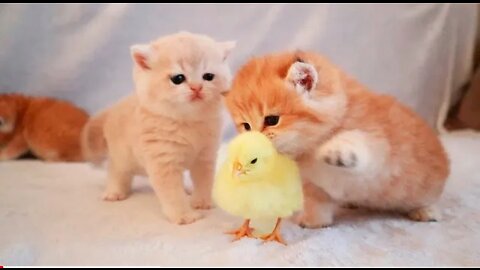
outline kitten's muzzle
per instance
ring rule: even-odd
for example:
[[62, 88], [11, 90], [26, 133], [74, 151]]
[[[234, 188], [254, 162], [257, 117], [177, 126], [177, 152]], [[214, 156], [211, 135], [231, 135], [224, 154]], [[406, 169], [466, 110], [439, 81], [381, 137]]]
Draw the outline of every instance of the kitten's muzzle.
[[191, 99], [191, 101], [200, 100], [204, 99], [203, 98], [202, 91], [202, 85], [200, 84], [189, 84], [189, 87], [192, 92]]
[[197, 93], [198, 91], [198, 93], [202, 91], [202, 85], [200, 84], [189, 84], [189, 86], [190, 90], [191, 90], [195, 93]]

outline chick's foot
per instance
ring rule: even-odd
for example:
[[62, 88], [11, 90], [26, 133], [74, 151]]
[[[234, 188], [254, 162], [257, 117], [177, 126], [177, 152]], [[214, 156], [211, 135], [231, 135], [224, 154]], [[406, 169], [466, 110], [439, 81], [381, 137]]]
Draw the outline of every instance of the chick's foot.
[[250, 225], [250, 221], [248, 218], [239, 229], [227, 232], [225, 233], [227, 234], [231, 234], [235, 236], [233, 240], [231, 241], [236, 241], [244, 237], [255, 238], [252, 233], [254, 229], [249, 226]]

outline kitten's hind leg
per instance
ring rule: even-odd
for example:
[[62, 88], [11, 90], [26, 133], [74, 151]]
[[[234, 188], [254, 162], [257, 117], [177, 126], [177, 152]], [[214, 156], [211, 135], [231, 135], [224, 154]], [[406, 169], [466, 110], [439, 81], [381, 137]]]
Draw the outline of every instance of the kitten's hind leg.
[[103, 199], [107, 201], [118, 201], [123, 200], [127, 198], [131, 190], [131, 186], [133, 177], [132, 173], [117, 165], [110, 161], [108, 171], [108, 177], [106, 189], [103, 195]]

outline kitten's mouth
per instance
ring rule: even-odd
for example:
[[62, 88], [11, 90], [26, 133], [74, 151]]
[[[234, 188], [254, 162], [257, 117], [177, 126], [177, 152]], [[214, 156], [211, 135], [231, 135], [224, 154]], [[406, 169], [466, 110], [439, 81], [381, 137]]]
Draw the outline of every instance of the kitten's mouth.
[[199, 93], [194, 93], [196, 94], [192, 94], [190, 97], [190, 101], [194, 102], [195, 101], [200, 101], [204, 99], [203, 95]]

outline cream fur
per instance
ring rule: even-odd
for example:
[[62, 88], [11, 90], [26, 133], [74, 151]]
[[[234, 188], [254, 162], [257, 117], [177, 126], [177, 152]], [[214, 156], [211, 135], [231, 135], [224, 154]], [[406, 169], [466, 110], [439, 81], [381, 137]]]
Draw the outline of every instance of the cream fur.
[[[132, 46], [132, 57], [135, 61], [134, 76], [136, 93], [122, 100], [99, 115], [104, 119], [103, 134], [107, 144], [109, 163], [109, 173], [107, 185], [103, 198], [112, 201], [126, 199], [130, 192], [132, 177], [137, 174], [146, 174], [162, 205], [164, 213], [168, 219], [177, 224], [188, 224], [202, 217], [201, 213], [194, 210], [211, 208], [211, 194], [215, 156], [219, 142], [221, 129], [221, 92], [228, 88], [231, 76], [228, 65], [224, 61], [228, 53], [232, 49], [231, 44], [219, 43], [205, 36], [182, 32], [177, 34], [165, 37], [149, 44]], [[194, 188], [190, 204], [185, 193], [182, 176], [185, 169], [190, 171]], [[169, 79], [176, 74], [185, 74], [186, 82], [176, 85]], [[189, 88], [194, 86], [201, 89], [202, 100], [192, 99], [194, 93]], [[213, 81], [207, 81], [201, 78], [206, 72], [215, 74]]]

